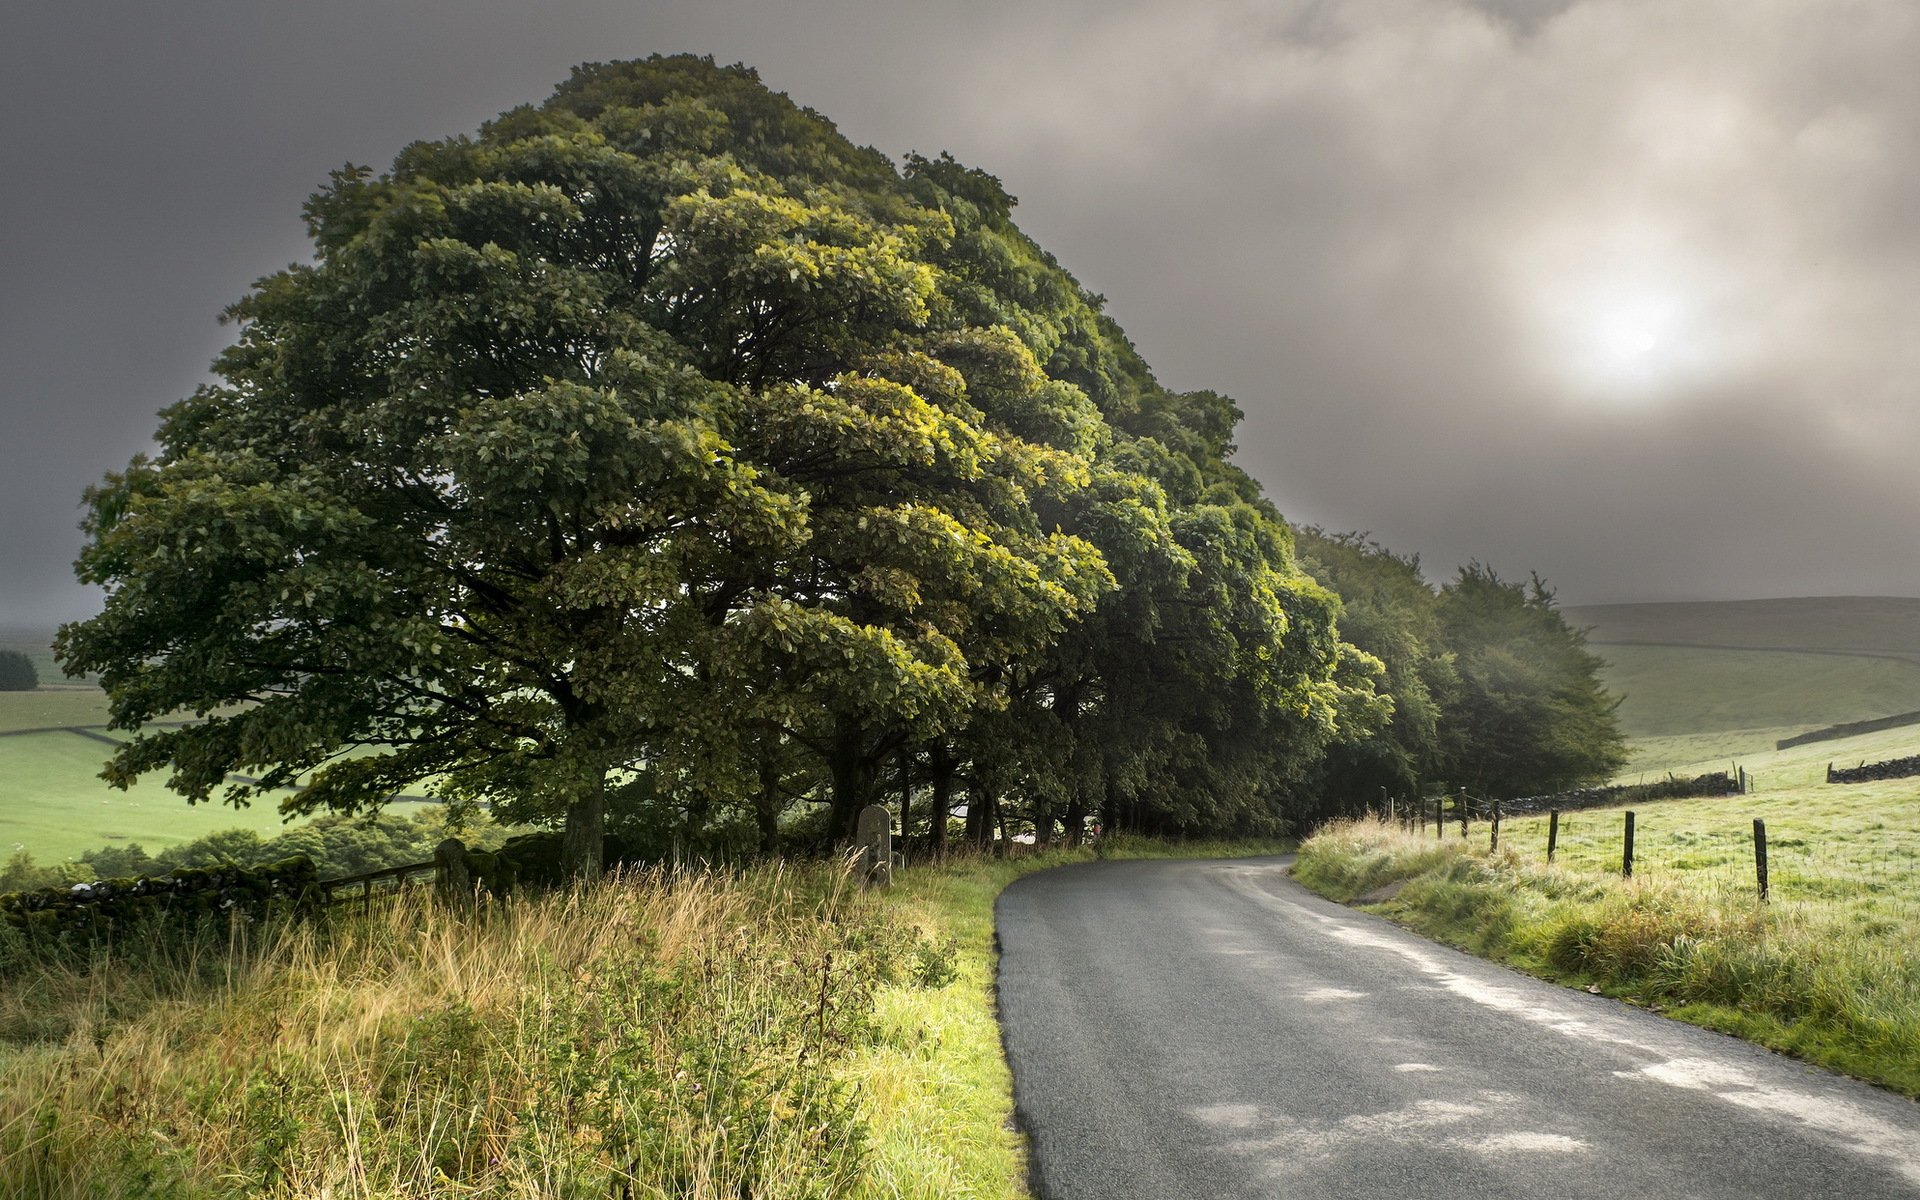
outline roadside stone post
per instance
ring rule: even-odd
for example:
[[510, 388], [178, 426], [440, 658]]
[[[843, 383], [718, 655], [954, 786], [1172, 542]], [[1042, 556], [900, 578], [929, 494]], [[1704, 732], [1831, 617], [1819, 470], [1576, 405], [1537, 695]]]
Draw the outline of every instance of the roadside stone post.
[[862, 886], [888, 886], [891, 882], [893, 860], [890, 811], [882, 805], [870, 805], [861, 811], [858, 818], [856, 840], [860, 850], [859, 860]]
[[448, 838], [437, 846], [434, 855], [436, 886], [441, 896], [448, 901], [459, 903], [472, 900], [473, 884], [467, 861], [466, 849], [460, 839]]

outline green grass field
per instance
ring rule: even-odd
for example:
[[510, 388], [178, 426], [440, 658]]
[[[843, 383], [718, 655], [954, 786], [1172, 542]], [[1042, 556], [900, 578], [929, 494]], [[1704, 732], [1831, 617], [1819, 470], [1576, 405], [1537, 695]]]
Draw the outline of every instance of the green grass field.
[[1816, 649], [1895, 654], [1920, 659], [1920, 599], [1895, 597], [1813, 597], [1771, 600], [1571, 606], [1563, 611], [1575, 626], [1591, 627], [1590, 638], [1597, 642], [1631, 641], [1703, 646]]
[[[1349, 900], [1396, 882], [1402, 886], [1381, 910], [1424, 933], [1552, 978], [1599, 985], [1607, 991], [1920, 1096], [1920, 868], [1920, 778], [1853, 785], [1825, 785], [1825, 766], [1920, 754], [1920, 730], [1911, 727], [1779, 751], [1767, 748], [1738, 756], [1757, 782], [1752, 795], [1636, 804], [1634, 877], [1622, 879], [1623, 811], [1612, 809], [1562, 814], [1555, 864], [1546, 865], [1547, 818], [1512, 818], [1503, 823], [1498, 854], [1482, 822], [1463, 840], [1452, 825], [1443, 839], [1366, 823], [1334, 828], [1305, 845], [1296, 876], [1332, 897]], [[1680, 775], [1727, 769], [1732, 736], [1657, 739]], [[1756, 817], [1767, 825], [1770, 897], [1759, 902], [1752, 830]], [[1711, 749], [1696, 762], [1687, 753]]]
[[1585, 606], [1565, 609], [1569, 622], [1589, 629], [1589, 647], [1609, 663], [1602, 678], [1621, 702], [1621, 728], [1636, 742], [1628, 773], [1664, 769], [1676, 764], [1769, 749], [1775, 740], [1827, 725], [1920, 710], [1920, 598], [1829, 597], [1757, 601]]
[[1920, 709], [1920, 662], [1836, 655], [1678, 647], [1601, 645], [1590, 647], [1610, 664], [1602, 675], [1611, 693], [1624, 699], [1619, 712], [1623, 729], [1630, 736], [1679, 735], [1792, 727], [1792, 732]]
[[41, 865], [53, 863], [104, 846], [138, 842], [150, 852], [227, 828], [248, 827], [268, 837], [284, 829], [279, 812], [261, 805], [239, 810], [217, 805], [191, 806], [165, 787], [161, 776], [148, 776], [126, 792], [111, 788], [97, 776], [111, 747], [74, 733], [54, 732], [0, 738], [0, 857], [24, 847]]
[[85, 684], [42, 688], [28, 692], [0, 692], [0, 735], [21, 730], [79, 726], [93, 727], [104, 726], [108, 720], [106, 695], [99, 689]]

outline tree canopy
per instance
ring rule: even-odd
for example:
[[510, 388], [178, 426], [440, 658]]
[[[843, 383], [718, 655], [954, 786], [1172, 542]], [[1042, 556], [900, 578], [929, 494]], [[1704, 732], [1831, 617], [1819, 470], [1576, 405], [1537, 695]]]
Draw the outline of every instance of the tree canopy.
[[[1113, 826], [1271, 830], [1327, 745], [1382, 728], [1381, 661], [1338, 639], [1335, 597], [1293, 563], [1291, 532], [1229, 455], [1239, 409], [1225, 396], [1163, 389], [1095, 298], [1011, 222], [1015, 202], [992, 176], [943, 156], [892, 163], [761, 84], [752, 70], [684, 56], [582, 66], [543, 104], [512, 109], [471, 135], [407, 146], [385, 172], [347, 165], [306, 206], [315, 258], [260, 280], [227, 314], [239, 331], [210, 384], [163, 413], [157, 451], [91, 489], [80, 577], [106, 590], [102, 614], [63, 628], [57, 648], [68, 671], [99, 671], [117, 727], [139, 731], [107, 769], [116, 783], [162, 768], [188, 800], [244, 803], [304, 779], [289, 808], [366, 811], [419, 780], [443, 798], [566, 828], [570, 862], [592, 865], [609, 818], [662, 835], [775, 841], [796, 803], [817, 803], [823, 837], [845, 836], [863, 804], [924, 786], [935, 841], [961, 793], [976, 835], [1011, 812], [1076, 831], [1097, 811]], [[181, 709], [207, 719], [174, 728], [149, 723]]]
[[1304, 816], [1323, 816], [1376, 804], [1382, 795], [1417, 796], [1434, 787], [1462, 788], [1491, 799], [1546, 793], [1602, 780], [1623, 765], [1623, 742], [1614, 713], [1617, 704], [1599, 680], [1603, 662], [1586, 649], [1584, 632], [1567, 624], [1547, 586], [1535, 576], [1525, 585], [1503, 580], [1490, 568], [1472, 562], [1436, 590], [1424, 580], [1417, 557], [1401, 557], [1363, 535], [1299, 530], [1302, 563], [1341, 598], [1339, 634], [1382, 662], [1381, 691], [1393, 698], [1394, 712], [1384, 725], [1349, 728], [1331, 746], [1297, 807]]

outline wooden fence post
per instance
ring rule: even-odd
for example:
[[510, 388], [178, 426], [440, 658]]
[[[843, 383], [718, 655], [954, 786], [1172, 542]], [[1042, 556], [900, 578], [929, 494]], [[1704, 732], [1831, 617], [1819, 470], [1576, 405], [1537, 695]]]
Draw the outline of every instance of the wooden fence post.
[[1763, 819], [1756, 818], [1753, 822], [1754, 849], [1759, 901], [1764, 903], [1769, 901], [1769, 880], [1766, 831]]
[[1547, 849], [1546, 858], [1549, 865], [1553, 863], [1556, 850], [1559, 831], [1560, 817], [1560, 812], [1556, 809], [1549, 812], [1549, 819]]
[[1500, 803], [1497, 799], [1492, 802], [1490, 852], [1498, 851], [1501, 814]]
[[1635, 831], [1635, 812], [1628, 809], [1625, 813], [1622, 868], [1623, 878], [1632, 878], [1633, 874]]
[[1466, 839], [1469, 833], [1470, 801], [1467, 793], [1463, 790], [1457, 801], [1457, 813], [1459, 817], [1462, 839]]
[[1444, 838], [1445, 816], [1445, 806], [1446, 796], [1444, 793], [1436, 797], [1435, 804], [1435, 817], [1436, 839]]

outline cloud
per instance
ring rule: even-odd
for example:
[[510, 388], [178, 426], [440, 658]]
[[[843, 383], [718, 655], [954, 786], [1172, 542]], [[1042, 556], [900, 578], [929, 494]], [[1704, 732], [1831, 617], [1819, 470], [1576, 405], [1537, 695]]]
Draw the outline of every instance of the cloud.
[[889, 154], [946, 149], [1006, 180], [1023, 226], [1099, 293], [1169, 385], [1231, 391], [1247, 410], [1240, 457], [1293, 517], [1373, 533], [1442, 571], [1470, 557], [1551, 576], [1569, 601], [1881, 591], [1920, 595], [1920, 557], [1906, 552], [1920, 504], [1910, 478], [1920, 419], [1920, 215], [1920, 6], [1901, 0], [1060, 0], [1049, 3], [714, 0], [570, 0], [541, 9], [483, 0], [451, 19], [436, 7], [354, 1], [298, 14], [209, 0], [165, 13], [117, 0], [88, 0], [35, 15], [0, 64], [9, 160], [34, 164], [0, 183], [0, 219], [31, 234], [0, 249], [0, 352], [12, 368], [0, 436], [34, 451], [11, 484], [0, 556], [30, 568], [0, 575], [0, 615], [65, 571], [79, 489], [142, 445], [157, 408], [190, 390], [222, 336], [211, 317], [253, 278], [300, 254], [299, 198], [343, 159], [384, 163], [405, 141], [469, 129], [511, 103], [539, 98], [574, 62], [686, 49], [755, 64], [767, 80]]

